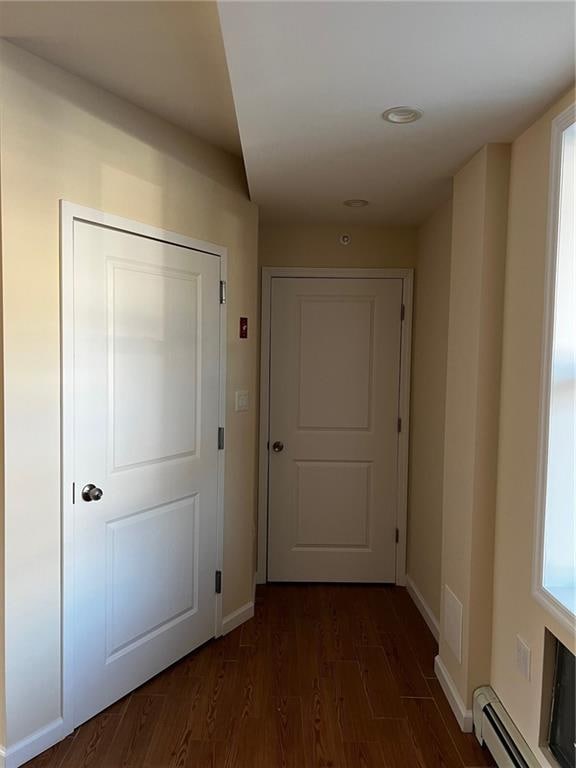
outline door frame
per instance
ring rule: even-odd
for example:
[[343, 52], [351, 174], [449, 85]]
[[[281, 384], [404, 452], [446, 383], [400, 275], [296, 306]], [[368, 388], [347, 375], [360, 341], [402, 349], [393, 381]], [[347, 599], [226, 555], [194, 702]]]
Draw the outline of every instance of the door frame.
[[398, 491], [396, 517], [397, 530], [395, 583], [403, 587], [406, 583], [407, 520], [410, 394], [410, 385], [413, 291], [413, 269], [396, 269], [392, 268], [370, 269], [283, 267], [263, 267], [261, 282], [261, 327], [259, 457], [258, 522], [258, 556], [256, 580], [260, 584], [267, 582], [268, 539], [269, 461], [270, 379], [271, 315], [272, 280], [282, 278], [320, 278], [399, 279], [403, 280], [402, 301], [405, 309], [404, 320], [402, 324], [399, 396], [399, 417], [402, 421], [402, 429], [398, 436], [398, 460], [397, 473]]
[[[220, 259], [220, 281], [226, 281], [227, 267], [227, 248], [221, 246], [80, 205], [60, 200], [60, 304], [61, 362], [61, 537], [62, 685], [62, 738], [73, 731], [75, 690], [74, 671], [74, 602], [73, 565], [75, 553], [73, 487], [74, 429], [74, 221], [82, 221], [142, 237], [171, 244], [216, 256]], [[216, 567], [223, 572], [224, 482], [225, 450], [218, 452], [217, 483], [217, 538]], [[226, 335], [227, 327], [226, 304], [220, 303], [220, 338], [219, 427], [225, 427], [226, 405]], [[222, 632], [222, 594], [215, 594], [214, 635], [219, 636]]]

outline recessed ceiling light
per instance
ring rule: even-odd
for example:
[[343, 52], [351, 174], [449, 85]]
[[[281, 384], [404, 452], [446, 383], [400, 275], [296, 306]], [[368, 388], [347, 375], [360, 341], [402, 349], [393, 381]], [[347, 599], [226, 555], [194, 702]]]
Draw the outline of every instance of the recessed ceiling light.
[[343, 201], [343, 204], [348, 207], [355, 208], [365, 207], [365, 206], [369, 205], [369, 201], [362, 199], [350, 199]]
[[420, 119], [423, 114], [422, 110], [415, 107], [405, 106], [398, 106], [389, 109], [382, 113], [383, 119], [393, 124], [405, 124], [414, 122]]

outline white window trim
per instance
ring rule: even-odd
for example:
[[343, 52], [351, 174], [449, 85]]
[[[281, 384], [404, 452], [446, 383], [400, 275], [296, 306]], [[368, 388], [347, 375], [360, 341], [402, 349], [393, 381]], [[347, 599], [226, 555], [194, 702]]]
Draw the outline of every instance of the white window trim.
[[532, 572], [532, 593], [536, 600], [557, 620], [570, 631], [576, 630], [576, 616], [553, 596], [543, 585], [544, 541], [547, 480], [549, 421], [551, 390], [551, 371], [553, 344], [556, 275], [561, 182], [563, 134], [576, 120], [576, 105], [572, 104], [553, 120], [551, 130], [550, 171], [548, 206], [548, 220], [543, 327], [540, 384], [540, 410], [538, 444], [538, 462], [536, 484], [536, 504], [533, 567]]

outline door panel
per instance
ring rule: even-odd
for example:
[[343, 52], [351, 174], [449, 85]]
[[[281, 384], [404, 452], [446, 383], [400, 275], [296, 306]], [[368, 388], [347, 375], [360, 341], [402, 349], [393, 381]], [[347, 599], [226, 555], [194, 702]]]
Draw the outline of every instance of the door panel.
[[[300, 348], [299, 419], [299, 429], [327, 430], [342, 429], [368, 429], [370, 424], [374, 302], [371, 297], [334, 296], [302, 297], [300, 303]], [[326, 396], [328, 389], [331, 394]]]
[[[76, 220], [74, 227], [74, 472], [76, 492], [74, 526], [75, 726], [86, 720], [213, 636], [215, 625], [214, 577], [217, 552], [217, 488], [219, 399], [220, 311], [219, 299], [220, 259], [215, 256]], [[100, 501], [84, 501], [80, 490], [89, 482], [103, 490]]]
[[334, 551], [337, 548], [364, 547], [369, 546], [369, 530], [371, 495], [370, 491], [372, 470], [372, 464], [366, 462], [320, 461], [297, 461], [297, 529], [295, 533], [295, 550], [304, 547], [328, 548]]
[[106, 544], [107, 578], [109, 586], [106, 623], [107, 661], [113, 656], [165, 629], [174, 620], [191, 617], [198, 610], [198, 519], [197, 496], [174, 503], [164, 505], [111, 521], [106, 526]]
[[402, 279], [294, 278], [272, 279], [270, 395], [270, 444], [280, 440], [284, 450], [269, 452], [269, 528], [268, 575], [271, 580], [364, 581], [395, 581], [399, 384], [400, 372]]
[[[201, 372], [198, 359], [200, 340], [198, 336], [198, 317], [200, 305], [200, 276], [173, 273], [165, 268], [108, 263], [109, 295], [111, 299], [109, 362], [112, 389], [111, 406], [111, 429], [113, 468], [119, 470], [144, 462], [166, 460], [179, 455], [195, 453], [197, 442], [197, 398], [189, 397], [189, 391], [200, 393], [198, 377]], [[134, 310], [133, 296], [137, 296], [144, 311]], [[182, 307], [188, 307], [190, 311], [182, 312]]]

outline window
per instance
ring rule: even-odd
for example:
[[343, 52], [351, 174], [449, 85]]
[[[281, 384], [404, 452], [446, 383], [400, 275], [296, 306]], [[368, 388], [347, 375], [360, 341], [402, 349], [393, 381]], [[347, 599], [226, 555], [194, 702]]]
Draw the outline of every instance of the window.
[[553, 130], [551, 174], [549, 270], [547, 312], [547, 330], [545, 334], [543, 404], [539, 509], [541, 521], [536, 591], [538, 596], [561, 618], [573, 627], [576, 613], [576, 308], [575, 194], [576, 128], [573, 107], [555, 119]]

